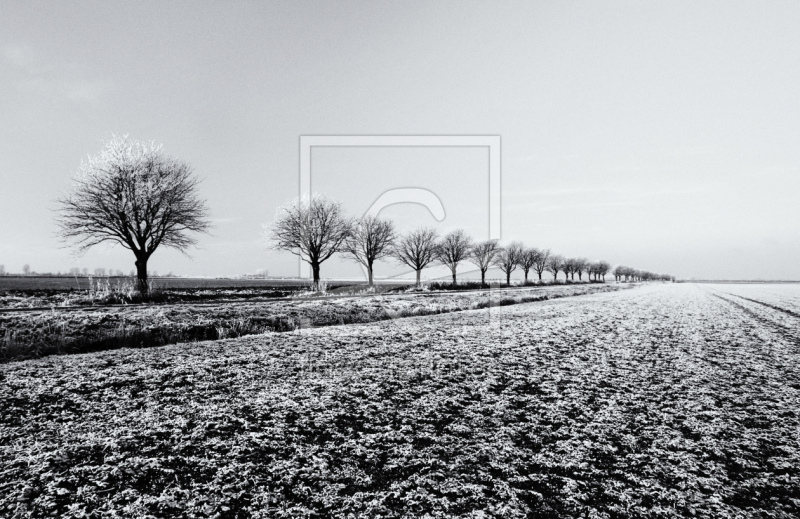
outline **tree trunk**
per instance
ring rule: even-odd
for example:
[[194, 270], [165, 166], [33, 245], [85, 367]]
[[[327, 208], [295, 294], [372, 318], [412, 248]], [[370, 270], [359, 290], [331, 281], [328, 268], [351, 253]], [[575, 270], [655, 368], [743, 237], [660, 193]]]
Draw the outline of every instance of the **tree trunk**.
[[147, 296], [149, 292], [148, 280], [147, 271], [147, 259], [142, 256], [138, 256], [135, 264], [137, 271], [137, 289], [140, 295]]
[[416, 284], [418, 287], [421, 286], [421, 270], [423, 269], [417, 269], [416, 272]]
[[538, 279], [541, 283], [542, 279], [542, 272], [538, 272]]
[[555, 272], [554, 275], [554, 282], [558, 281], [557, 280], [557, 278], [558, 272]]
[[311, 263], [313, 275], [313, 284], [312, 286], [313, 290], [318, 290], [319, 286], [320, 278], [320, 267], [319, 263]]
[[505, 274], [507, 274], [507, 286], [510, 286], [510, 271], [509, 271]]
[[451, 270], [452, 274], [452, 284], [455, 285], [456, 285], [457, 281], [456, 274], [456, 268], [452, 268]]
[[525, 270], [524, 273], [524, 284], [527, 285], [528, 283], [528, 270]]
[[373, 268], [372, 264], [368, 264], [367, 268], [368, 272], [368, 285], [369, 287], [373, 287]]
[[482, 289], [485, 285], [485, 274], [486, 270], [482, 269], [481, 270], [481, 287]]

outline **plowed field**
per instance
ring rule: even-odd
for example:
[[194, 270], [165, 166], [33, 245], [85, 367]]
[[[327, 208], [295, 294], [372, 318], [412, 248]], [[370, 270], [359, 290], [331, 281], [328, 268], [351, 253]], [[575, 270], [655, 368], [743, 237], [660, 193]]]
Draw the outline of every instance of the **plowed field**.
[[272, 333], [229, 340], [52, 357], [0, 365], [0, 516], [19, 517], [426, 517], [798, 517], [800, 507], [800, 287], [667, 284], [539, 302], [365, 324]]

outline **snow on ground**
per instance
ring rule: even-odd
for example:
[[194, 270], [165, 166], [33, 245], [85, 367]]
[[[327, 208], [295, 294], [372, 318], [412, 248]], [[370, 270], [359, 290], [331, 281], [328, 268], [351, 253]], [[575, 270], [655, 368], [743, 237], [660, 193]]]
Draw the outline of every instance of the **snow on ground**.
[[0, 365], [0, 516], [247, 517], [377, 516], [400, 517], [796, 517], [800, 511], [800, 347], [796, 334], [798, 316], [738, 297], [747, 292], [709, 285], [671, 284], [525, 304], [367, 324], [274, 333], [231, 340], [55, 357]]

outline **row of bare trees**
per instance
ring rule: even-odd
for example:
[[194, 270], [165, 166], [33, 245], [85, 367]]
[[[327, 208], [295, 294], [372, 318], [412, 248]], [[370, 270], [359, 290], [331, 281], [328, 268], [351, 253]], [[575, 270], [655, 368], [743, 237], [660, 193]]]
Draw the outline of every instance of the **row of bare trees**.
[[421, 227], [399, 236], [392, 222], [369, 214], [359, 219], [346, 217], [340, 204], [320, 195], [316, 195], [308, 199], [299, 199], [279, 209], [275, 219], [267, 228], [267, 236], [274, 249], [293, 253], [311, 265], [315, 287], [320, 282], [320, 265], [335, 254], [340, 253], [362, 264], [367, 272], [369, 285], [373, 286], [375, 262], [381, 259], [393, 259], [415, 270], [417, 284], [421, 283], [421, 273], [424, 268], [436, 264], [444, 265], [451, 271], [453, 284], [457, 283], [457, 269], [460, 264], [471, 263], [479, 268], [482, 286], [489, 268], [497, 266], [504, 274], [509, 285], [512, 272], [520, 267], [527, 283], [530, 272], [536, 272], [540, 281], [545, 270], [556, 278], [562, 272], [566, 279], [582, 280], [585, 273], [589, 280], [602, 280], [611, 268], [607, 261], [591, 262], [584, 258], [565, 258], [550, 251], [527, 247], [517, 241], [502, 247], [495, 239], [476, 243], [462, 230], [454, 230], [441, 238], [434, 229]]
[[[114, 136], [98, 154], [88, 157], [81, 165], [73, 180], [72, 190], [58, 201], [58, 220], [61, 238], [82, 251], [107, 241], [118, 244], [134, 252], [139, 291], [146, 295], [148, 289], [148, 260], [159, 247], [171, 247], [184, 252], [197, 242], [192, 234], [209, 232], [206, 203], [197, 196], [197, 180], [188, 164], [165, 155], [160, 145], [130, 139], [126, 136]], [[451, 270], [454, 284], [458, 265], [467, 261], [478, 266], [484, 283], [487, 269], [494, 266], [502, 270], [508, 284], [512, 271], [519, 267], [527, 280], [530, 271], [536, 272], [540, 280], [546, 270], [556, 279], [561, 271], [569, 279], [586, 274], [593, 280], [603, 279], [611, 267], [605, 262], [590, 262], [582, 258], [564, 258], [549, 251], [525, 247], [517, 242], [502, 247], [495, 241], [474, 242], [460, 229], [440, 238], [433, 229], [421, 228], [401, 236], [397, 234], [392, 222], [369, 215], [357, 220], [347, 217], [339, 204], [319, 195], [282, 207], [267, 232], [273, 248], [296, 253], [311, 266], [315, 284], [320, 283], [320, 265], [335, 253], [342, 253], [364, 265], [372, 286], [374, 263], [379, 260], [390, 257], [414, 269], [419, 283], [422, 269], [434, 263], [443, 264]], [[626, 278], [646, 279], [652, 274], [625, 270], [621, 275]]]
[[617, 266], [613, 271], [613, 275], [615, 276], [615, 280], [628, 282], [649, 281], [675, 281], [675, 277], [668, 274], [660, 274], [639, 270], [624, 266]]

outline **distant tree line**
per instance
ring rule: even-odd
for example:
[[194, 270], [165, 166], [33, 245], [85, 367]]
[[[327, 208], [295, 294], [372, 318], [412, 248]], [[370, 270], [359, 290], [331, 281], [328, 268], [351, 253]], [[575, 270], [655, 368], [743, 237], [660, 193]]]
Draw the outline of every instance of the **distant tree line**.
[[675, 282], [675, 277], [668, 274], [659, 274], [646, 271], [638, 270], [623, 266], [617, 266], [613, 271], [616, 281], [636, 282], [645, 281], [668, 281]]
[[[374, 284], [374, 265], [378, 259], [392, 259], [415, 270], [417, 284], [421, 284], [421, 273], [424, 268], [437, 264], [446, 266], [450, 270], [453, 284], [457, 283], [457, 267], [465, 263], [474, 264], [480, 272], [482, 285], [486, 285], [486, 273], [491, 266], [499, 269], [505, 274], [506, 284], [510, 284], [512, 272], [519, 268], [523, 272], [525, 284], [533, 272], [541, 283], [544, 272], [551, 274], [555, 282], [560, 272], [569, 281], [582, 281], [603, 282], [612, 267], [607, 261], [590, 261], [585, 258], [566, 258], [549, 250], [523, 246], [519, 241], [502, 246], [495, 240], [475, 242], [462, 230], [454, 230], [440, 237], [434, 229], [423, 227], [398, 235], [393, 222], [369, 214], [357, 219], [346, 216], [341, 204], [321, 195], [315, 195], [309, 198], [295, 200], [279, 209], [273, 222], [266, 227], [267, 237], [273, 249], [294, 253], [311, 266], [314, 286], [319, 286], [321, 264], [335, 254], [340, 253], [364, 266], [370, 287]], [[636, 281], [647, 281], [657, 279], [652, 275], [636, 271]]]

